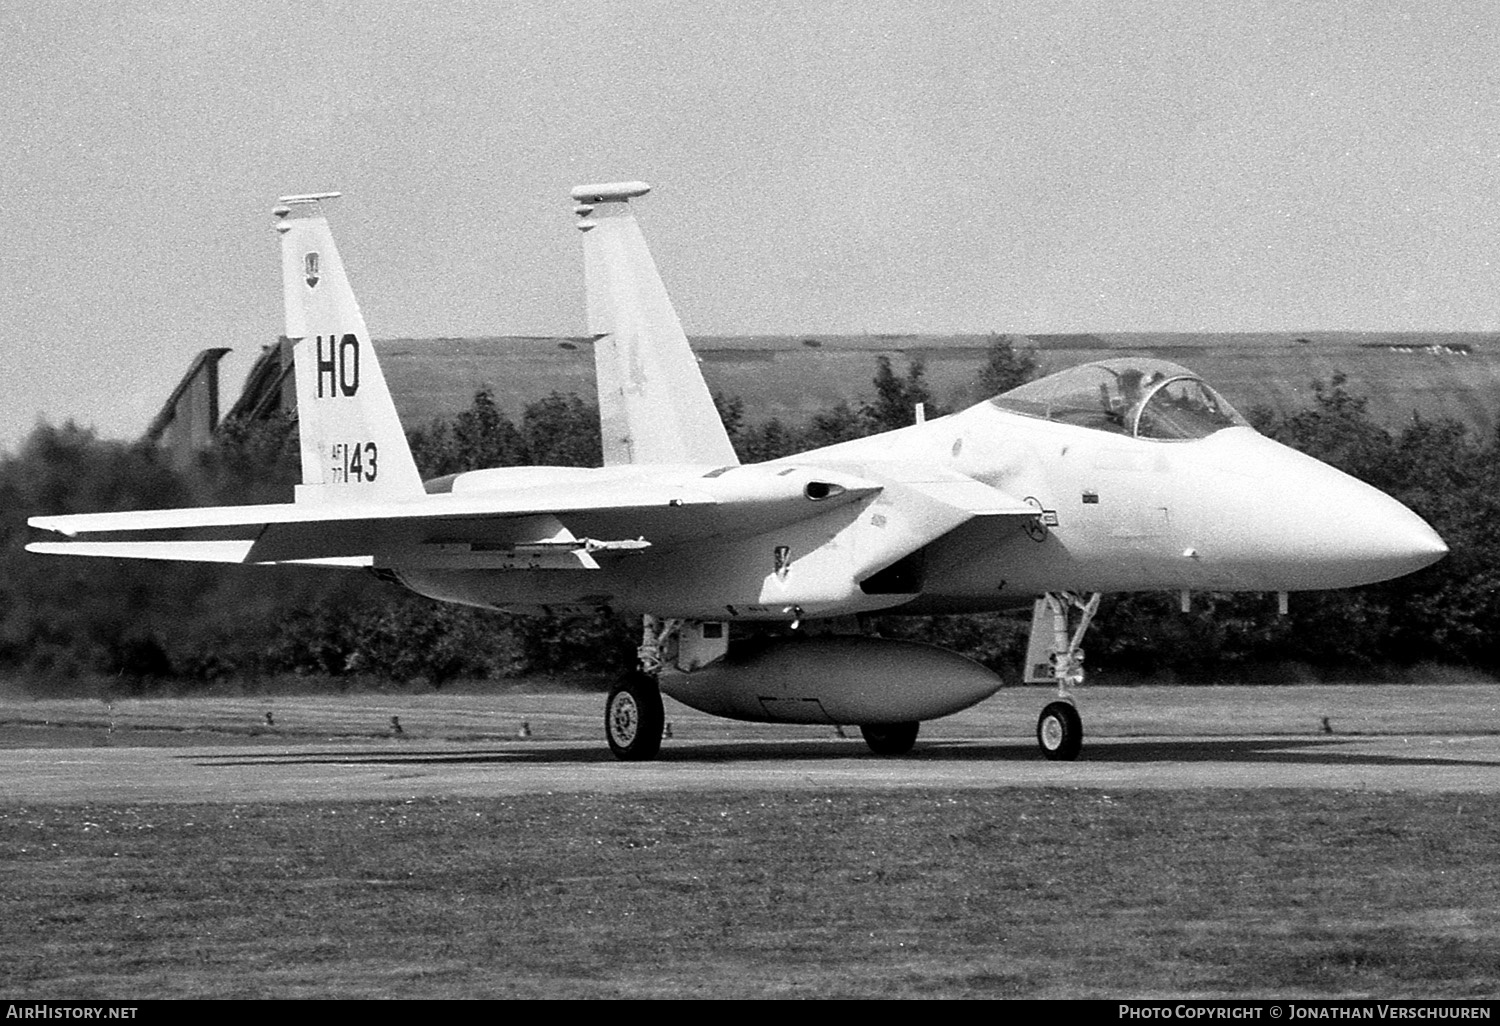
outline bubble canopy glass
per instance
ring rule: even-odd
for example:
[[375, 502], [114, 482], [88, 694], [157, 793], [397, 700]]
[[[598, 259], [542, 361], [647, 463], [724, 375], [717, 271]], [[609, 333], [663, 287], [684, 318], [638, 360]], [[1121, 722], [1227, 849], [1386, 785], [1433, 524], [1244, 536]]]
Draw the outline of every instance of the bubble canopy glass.
[[990, 400], [997, 409], [1134, 437], [1163, 440], [1199, 439], [1227, 427], [1247, 426], [1247, 422], [1230, 404], [1192, 372], [1171, 362], [1143, 357], [1106, 360], [1075, 367], [1020, 386]]

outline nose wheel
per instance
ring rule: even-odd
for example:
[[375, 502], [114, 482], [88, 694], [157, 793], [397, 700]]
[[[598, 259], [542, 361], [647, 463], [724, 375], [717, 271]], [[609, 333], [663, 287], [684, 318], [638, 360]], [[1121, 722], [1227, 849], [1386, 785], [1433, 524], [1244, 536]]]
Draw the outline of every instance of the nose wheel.
[[1040, 716], [1037, 727], [1037, 739], [1044, 756], [1050, 760], [1063, 761], [1074, 761], [1080, 752], [1083, 735], [1081, 718], [1076, 708], [1070, 702], [1058, 701], [1045, 706]]

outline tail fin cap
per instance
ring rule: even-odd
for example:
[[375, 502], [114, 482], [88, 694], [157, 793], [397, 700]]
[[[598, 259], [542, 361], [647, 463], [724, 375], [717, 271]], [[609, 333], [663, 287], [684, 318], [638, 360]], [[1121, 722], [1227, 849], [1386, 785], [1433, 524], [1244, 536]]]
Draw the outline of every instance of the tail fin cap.
[[570, 195], [574, 201], [582, 203], [595, 203], [627, 200], [644, 195], [651, 190], [651, 186], [643, 181], [622, 182], [580, 185], [572, 189]]

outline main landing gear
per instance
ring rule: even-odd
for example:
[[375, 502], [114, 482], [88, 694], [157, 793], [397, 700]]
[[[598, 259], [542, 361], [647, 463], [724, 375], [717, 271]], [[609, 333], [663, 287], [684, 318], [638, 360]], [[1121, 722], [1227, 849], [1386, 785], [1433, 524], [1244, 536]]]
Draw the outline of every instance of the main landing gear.
[[615, 756], [624, 761], [649, 761], [659, 755], [665, 724], [664, 709], [657, 676], [672, 654], [668, 647], [676, 647], [682, 621], [645, 615], [643, 619], [642, 640], [637, 652], [639, 667], [623, 675], [612, 687], [607, 696], [605, 714], [605, 730], [608, 743]]
[[[1043, 755], [1050, 760], [1070, 761], [1076, 759], [1081, 749], [1084, 729], [1071, 692], [1084, 680], [1082, 640], [1098, 608], [1101, 594], [1094, 593], [1086, 600], [1073, 593], [1046, 593], [1035, 604], [1028, 648], [1025, 679], [1027, 683], [1056, 682], [1059, 700], [1048, 704], [1039, 717], [1036, 734]], [[1079, 612], [1077, 627], [1069, 632], [1070, 613]]]
[[606, 703], [606, 736], [612, 752], [622, 761], [647, 761], [656, 757], [660, 749], [664, 727], [664, 711], [661, 694], [655, 676], [639, 671], [631, 671], [620, 678], [610, 690]]

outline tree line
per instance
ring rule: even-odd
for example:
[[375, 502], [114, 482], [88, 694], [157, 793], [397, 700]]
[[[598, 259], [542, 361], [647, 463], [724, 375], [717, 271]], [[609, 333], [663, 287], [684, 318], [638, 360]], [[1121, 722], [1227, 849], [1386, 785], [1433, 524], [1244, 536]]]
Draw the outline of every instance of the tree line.
[[[129, 690], [293, 675], [344, 683], [367, 681], [437, 687], [454, 680], [544, 675], [603, 680], [632, 664], [638, 626], [607, 615], [578, 619], [511, 616], [430, 601], [358, 572], [38, 556], [24, 552], [28, 515], [286, 500], [300, 473], [295, 420], [225, 422], [210, 447], [183, 470], [151, 444], [107, 440], [72, 423], [38, 425], [15, 453], [0, 458], [0, 673], [35, 683], [84, 680]], [[1423, 516], [1448, 541], [1450, 557], [1412, 576], [1355, 590], [1295, 594], [1291, 616], [1277, 616], [1274, 595], [1202, 593], [1189, 613], [1179, 611], [1176, 594], [1134, 593], [1107, 596], [1087, 643], [1091, 668], [1209, 673], [1264, 664], [1373, 667], [1430, 661], [1500, 669], [1500, 438], [1476, 439], [1461, 423], [1415, 418], [1393, 433], [1369, 417], [1368, 402], [1339, 375], [1314, 385], [1312, 404], [1288, 416], [1250, 410], [1256, 428], [1388, 492]], [[525, 465], [596, 466], [601, 462], [597, 407], [575, 395], [555, 393], [526, 406], [517, 422], [483, 389], [462, 413], [409, 431], [413, 455], [424, 479], [484, 467]], [[929, 391], [920, 359], [900, 371], [881, 356], [868, 400], [840, 403], [801, 422], [752, 420], [737, 397], [714, 397], [741, 460], [755, 463], [909, 424], [918, 401], [932, 418], [944, 412]], [[954, 648], [1013, 678], [1024, 652], [1027, 619], [1002, 613], [963, 616], [871, 618], [868, 629]], [[1036, 376], [1035, 359], [999, 336], [968, 400], [996, 394]]]

